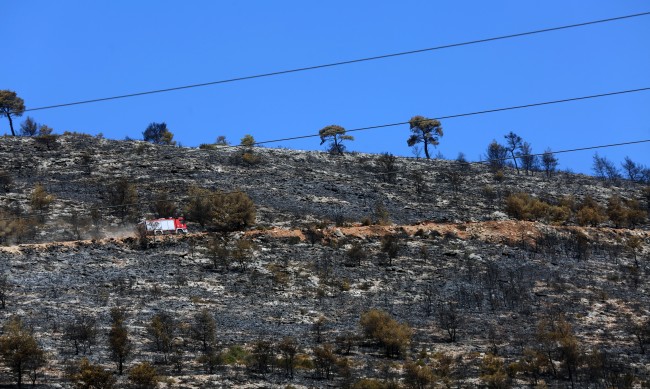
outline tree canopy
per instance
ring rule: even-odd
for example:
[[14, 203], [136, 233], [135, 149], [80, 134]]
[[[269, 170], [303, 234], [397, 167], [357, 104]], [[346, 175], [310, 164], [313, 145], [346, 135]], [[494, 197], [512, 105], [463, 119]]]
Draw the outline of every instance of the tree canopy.
[[20, 134], [23, 136], [35, 136], [37, 133], [39, 128], [39, 124], [35, 122], [32, 118], [28, 116], [21, 125], [20, 128]]
[[174, 135], [168, 129], [166, 123], [158, 123], [152, 122], [146, 129], [143, 133], [143, 140], [156, 144], [165, 145], [175, 145], [176, 142], [172, 140]]
[[330, 125], [321, 129], [319, 133], [321, 141], [321, 145], [326, 142], [330, 140], [328, 151], [333, 154], [337, 154], [342, 155], [346, 148], [342, 142], [346, 140], [353, 141], [354, 137], [346, 134], [346, 130], [342, 126], [336, 125]]
[[412, 117], [409, 122], [410, 128], [412, 135], [408, 138], [407, 143], [409, 147], [412, 147], [419, 143], [423, 143], [424, 147], [424, 151], [427, 159], [430, 159], [430, 155], [428, 146], [431, 145], [435, 146], [439, 144], [439, 138], [443, 136], [443, 129], [439, 120], [427, 118], [423, 116], [418, 115]]
[[0, 90], [0, 117], [5, 116], [8, 118], [12, 135], [16, 136], [13, 126], [12, 116], [19, 117], [24, 113], [25, 108], [23, 99], [17, 96], [16, 92], [8, 90]]
[[18, 388], [22, 388], [22, 382], [23, 374], [29, 369], [34, 369], [36, 370], [45, 364], [45, 353], [36, 340], [23, 324], [20, 318], [16, 317], [12, 317], [4, 326], [4, 333], [0, 340], [0, 355], [4, 363], [11, 371], [16, 381]]

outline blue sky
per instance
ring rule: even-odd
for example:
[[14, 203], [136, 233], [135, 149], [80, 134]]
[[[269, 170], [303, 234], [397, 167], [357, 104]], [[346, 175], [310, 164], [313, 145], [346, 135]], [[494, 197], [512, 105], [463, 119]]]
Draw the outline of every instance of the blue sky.
[[[15, 90], [30, 108], [237, 77], [422, 48], [650, 11], [650, 5], [643, 1], [398, 1], [124, 1], [42, 1], [5, 1], [0, 33], [4, 38], [0, 68], [0, 89]], [[28, 115], [61, 133], [66, 130], [98, 134], [114, 139], [139, 138], [150, 122], [165, 122], [184, 147], [212, 142], [221, 134], [235, 144], [247, 133], [259, 141], [315, 133], [328, 124], [338, 124], [348, 129], [404, 121], [415, 115], [434, 117], [650, 86], [650, 15], [605, 24], [376, 61], [154, 95], [26, 113], [18, 124]], [[650, 138], [650, 91], [621, 96], [442, 121], [445, 133], [438, 148], [447, 159], [462, 152], [471, 160], [478, 160], [492, 139], [500, 140], [511, 130], [531, 143], [534, 151], [557, 150]], [[407, 125], [354, 133], [349, 150], [413, 156], [406, 143], [409, 133]], [[626, 156], [650, 166], [650, 143], [609, 149], [598, 152], [618, 163]], [[593, 151], [559, 155], [560, 167], [589, 173]], [[322, 149], [317, 138], [269, 145], [301, 149]], [[10, 132], [5, 118], [0, 123], [0, 134]]]

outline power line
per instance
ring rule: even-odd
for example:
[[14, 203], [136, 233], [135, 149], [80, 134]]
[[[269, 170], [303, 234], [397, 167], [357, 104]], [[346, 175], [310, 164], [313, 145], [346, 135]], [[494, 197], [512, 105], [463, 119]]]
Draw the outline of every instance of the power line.
[[[597, 98], [646, 91], [650, 90], [650, 87], [641, 88], [621, 91], [611, 92], [593, 95], [556, 100], [500, 108], [464, 113], [435, 117], [437, 120], [449, 119], [472, 116], [506, 111], [527, 108], [563, 103]], [[401, 122], [377, 125], [346, 130], [346, 132], [355, 132], [401, 125], [410, 123], [407, 121], [405, 122]], [[256, 145], [309, 138], [321, 136], [318, 134], [313, 134], [307, 135], [257, 142]]]
[[[535, 156], [541, 156], [545, 154], [556, 154], [567, 153], [599, 149], [625, 146], [645, 143], [649, 143], [650, 139], [643, 139], [641, 140], [590, 146], [576, 148], [566, 149], [555, 151], [549, 151], [542, 153], [529, 154], [516, 156], [514, 157], [518, 159]], [[106, 210], [125, 207], [134, 207], [140, 205], [146, 205], [171, 200], [165, 199], [153, 200], [117, 205], [112, 205], [97, 207], [92, 207], [88, 212], [95, 210]], [[49, 212], [41, 212], [25, 216], [17, 216], [0, 218], [0, 221], [28, 219], [49, 215]], [[486, 164], [490, 162], [490, 160], [482, 160], [480, 161], [475, 161], [467, 162], [464, 164]], [[232, 191], [220, 192], [219, 193], [224, 194], [245, 193], [241, 190], [236, 190]], [[201, 196], [188, 196], [188, 198], [202, 198], [211, 197], [213, 194]], [[505, 161], [513, 159], [511, 156], [506, 158], [494, 159], [497, 161]], [[430, 171], [425, 169], [414, 169], [409, 172], [426, 171]], [[379, 172], [374, 175], [395, 174], [397, 173], [383, 173]]]
[[[632, 141], [626, 142], [616, 143], [603, 145], [591, 146], [578, 148], [568, 149], [557, 151], [550, 151], [542, 153], [537, 153], [521, 155], [516, 155], [514, 159], [522, 159], [528, 157], [533, 157], [542, 156], [546, 154], [558, 154], [575, 152], [592, 150], [605, 148], [616, 147], [638, 144], [646, 143], [650, 142], [650, 139], [645, 139], [643, 140]], [[481, 160], [479, 161], [469, 162], [467, 163], [485, 164], [490, 162], [490, 160]], [[513, 159], [511, 156], [506, 158], [494, 159], [500, 161], [505, 161]]]
[[462, 42], [413, 50], [355, 59], [324, 64], [278, 71], [207, 82], [167, 88], [106, 97], [52, 105], [25, 109], [24, 112], [50, 109], [121, 99], [188, 89], [208, 86], [276, 76], [333, 67], [390, 58], [465, 46], [521, 37], [550, 32], [593, 25], [650, 15], [650, 11], [640, 13], [579, 23], [499, 36]]

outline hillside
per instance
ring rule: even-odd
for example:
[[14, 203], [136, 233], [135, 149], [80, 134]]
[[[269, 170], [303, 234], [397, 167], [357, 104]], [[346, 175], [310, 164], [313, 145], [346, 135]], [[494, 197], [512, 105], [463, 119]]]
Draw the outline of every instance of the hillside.
[[[604, 182], [588, 176], [559, 172], [549, 177], [539, 172], [528, 175], [509, 169], [497, 175], [484, 166], [441, 160], [416, 160], [364, 154], [333, 155], [282, 149], [254, 148], [246, 158], [238, 148], [190, 149], [96, 138], [77, 134], [48, 139], [1, 138], [0, 147], [6, 185], [0, 188], [2, 292], [7, 306], [0, 310], [3, 326], [18, 316], [46, 353], [47, 365], [36, 370], [35, 381], [44, 387], [72, 387], [70, 376], [83, 356], [112, 373], [118, 369], [109, 347], [112, 308], [121, 307], [132, 348], [116, 387], [126, 386], [128, 371], [145, 360], [153, 365], [164, 382], [173, 387], [477, 387], [526, 387], [545, 384], [549, 387], [639, 387], [650, 384], [650, 281], [650, 237], [647, 190], [629, 182]], [[190, 235], [152, 238], [139, 237], [134, 226], [142, 218], [155, 216], [161, 202], [170, 206], [176, 216], [186, 213], [193, 187], [246, 193], [256, 206], [255, 225], [228, 234], [217, 233], [188, 218]], [[581, 224], [580, 204], [595, 204], [591, 209], [612, 209], [612, 198], [622, 199], [623, 209], [642, 206], [644, 215], [632, 221], [607, 217]], [[556, 207], [533, 220], [514, 220], [510, 195], [523, 192]], [[97, 334], [76, 354], [70, 328], [85, 318]], [[197, 338], [196, 325], [203, 312], [216, 322], [215, 338], [207, 347]], [[156, 335], [151, 332], [153, 318], [171, 323]], [[373, 316], [382, 323], [373, 331], [366, 325]], [[39, 184], [43, 192], [35, 199], [34, 190]], [[7, 369], [3, 383], [13, 382]]]

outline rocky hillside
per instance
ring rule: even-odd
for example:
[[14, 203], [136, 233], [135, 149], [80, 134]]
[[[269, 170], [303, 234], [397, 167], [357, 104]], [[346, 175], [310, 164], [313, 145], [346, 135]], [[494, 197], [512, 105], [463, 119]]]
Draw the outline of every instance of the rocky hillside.
[[[161, 386], [182, 387], [480, 387], [639, 387], [650, 383], [650, 281], [650, 238], [647, 215], [623, 220], [614, 216], [613, 198], [621, 200], [621, 209], [647, 212], [647, 189], [628, 182], [602, 182], [591, 177], [566, 173], [524, 175], [509, 169], [496, 174], [485, 166], [448, 161], [415, 160], [363, 154], [336, 156], [323, 153], [261, 148], [246, 150], [223, 147], [191, 149], [69, 135], [48, 139], [0, 138], [0, 157], [4, 162], [0, 194], [2, 233], [0, 295], [5, 303], [0, 312], [6, 340], [16, 317], [44, 353], [44, 361], [23, 373], [45, 387], [71, 387], [79, 381], [82, 357], [116, 380], [115, 388], [134, 384], [136, 367], [153, 366]], [[190, 235], [153, 238], [136, 235], [134, 227], [139, 219], [155, 216], [161, 202], [170, 203], [173, 216], [187, 214], [192, 187], [244, 192], [255, 202], [256, 222], [242, 232], [216, 233], [189, 220]], [[511, 194], [522, 192], [554, 209], [543, 215], [515, 220]], [[113, 347], [116, 308], [122, 311], [130, 345], [121, 376]], [[602, 219], [584, 219], [586, 203], [602, 211]], [[5, 363], [4, 383], [14, 382], [9, 365]], [[128, 196], [119, 198], [117, 188], [128, 184]], [[206, 341], [206, 322], [216, 326]]]

